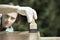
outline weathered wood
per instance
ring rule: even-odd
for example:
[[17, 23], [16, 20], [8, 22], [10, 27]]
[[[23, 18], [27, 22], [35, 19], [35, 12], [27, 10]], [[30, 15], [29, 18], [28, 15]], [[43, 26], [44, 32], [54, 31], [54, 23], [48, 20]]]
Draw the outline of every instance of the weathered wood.
[[28, 40], [29, 36], [29, 33], [27, 32], [0, 32], [0, 40]]
[[40, 37], [40, 40], [60, 40], [60, 37]]
[[29, 38], [29, 40], [38, 40], [38, 37], [37, 39], [38, 35], [37, 33], [30, 33]]
[[0, 32], [0, 40], [38, 40], [37, 35], [38, 37], [38, 33], [31, 33], [27, 31], [28, 32]]

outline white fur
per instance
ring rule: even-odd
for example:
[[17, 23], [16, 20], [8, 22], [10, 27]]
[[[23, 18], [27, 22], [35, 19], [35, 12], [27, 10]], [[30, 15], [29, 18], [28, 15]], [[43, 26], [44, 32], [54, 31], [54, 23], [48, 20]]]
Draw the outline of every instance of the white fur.
[[[37, 14], [35, 10], [30, 7], [18, 7], [18, 13], [20, 13], [22, 16], [23, 14], [26, 16], [27, 16], [27, 19], [30, 24], [33, 19], [35, 19], [36, 20], [37, 19]], [[20, 11], [22, 10], [22, 11], [25, 10], [25, 12], [24, 13], [19, 12]], [[25, 14], [24, 14], [25, 13]]]
[[[37, 14], [35, 10], [30, 7], [24, 7], [11, 5], [4, 5], [0, 4], [0, 8], [8, 8], [17, 9], [17, 13], [21, 14], [19, 15], [27, 16], [27, 19], [29, 23], [33, 20], [31, 19], [35, 19], [36, 21], [37, 18]], [[22, 12], [21, 13], [21, 11], [22, 11]], [[25, 12], [24, 13], [24, 11], [25, 11]]]

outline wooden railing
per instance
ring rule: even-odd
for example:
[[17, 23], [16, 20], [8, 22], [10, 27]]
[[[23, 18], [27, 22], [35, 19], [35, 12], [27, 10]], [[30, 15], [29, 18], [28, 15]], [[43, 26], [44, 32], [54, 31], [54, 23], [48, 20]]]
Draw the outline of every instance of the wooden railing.
[[60, 37], [40, 37], [39, 33], [31, 33], [27, 31], [23, 32], [0, 32], [0, 40], [60, 40]]
[[0, 40], [28, 40], [29, 36], [29, 33], [27, 32], [0, 32]]
[[60, 37], [40, 37], [40, 40], [60, 40]]

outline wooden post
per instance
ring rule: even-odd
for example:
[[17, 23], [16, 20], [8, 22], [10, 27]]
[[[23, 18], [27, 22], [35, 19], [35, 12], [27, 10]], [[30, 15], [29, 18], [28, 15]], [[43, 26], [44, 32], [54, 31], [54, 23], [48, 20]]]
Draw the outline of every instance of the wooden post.
[[34, 19], [33, 19], [31, 23], [30, 24], [30, 31], [29, 36], [29, 40], [38, 40], [38, 34], [37, 29], [37, 25]]
[[34, 19], [33, 19], [31, 23], [30, 24], [30, 32], [37, 32], [37, 25]]

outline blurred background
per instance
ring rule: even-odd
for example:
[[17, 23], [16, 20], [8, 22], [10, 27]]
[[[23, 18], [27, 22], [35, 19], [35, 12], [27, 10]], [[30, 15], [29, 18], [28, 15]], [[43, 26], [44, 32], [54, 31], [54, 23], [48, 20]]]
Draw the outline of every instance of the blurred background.
[[[36, 10], [38, 18], [36, 21], [38, 27], [38, 31], [39, 31], [41, 36], [44, 37], [51, 37], [49, 36], [53, 37], [60, 36], [60, 0], [0, 0], [0, 4], [6, 4], [13, 3], [15, 5], [23, 6], [27, 6], [31, 7]], [[16, 24], [15, 22], [13, 26], [15, 30], [16, 31], [25, 31], [29, 30], [29, 25], [27, 21], [27, 18], [23, 16], [19, 15], [17, 19]]]

